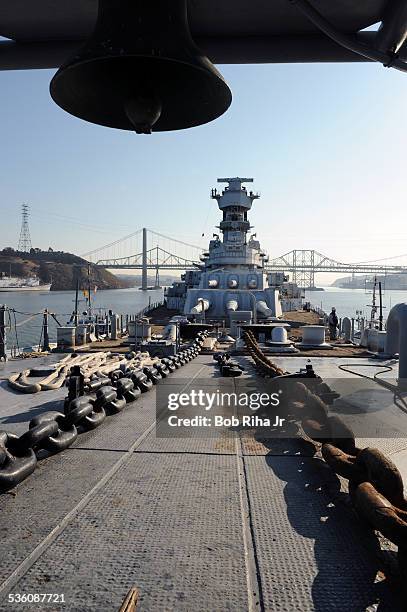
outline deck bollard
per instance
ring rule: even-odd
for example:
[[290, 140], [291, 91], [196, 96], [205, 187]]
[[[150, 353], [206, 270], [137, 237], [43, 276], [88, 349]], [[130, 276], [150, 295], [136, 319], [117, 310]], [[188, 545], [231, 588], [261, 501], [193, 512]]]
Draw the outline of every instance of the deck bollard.
[[352, 325], [350, 320], [347, 316], [342, 319], [342, 332], [345, 342], [350, 342], [352, 333]]

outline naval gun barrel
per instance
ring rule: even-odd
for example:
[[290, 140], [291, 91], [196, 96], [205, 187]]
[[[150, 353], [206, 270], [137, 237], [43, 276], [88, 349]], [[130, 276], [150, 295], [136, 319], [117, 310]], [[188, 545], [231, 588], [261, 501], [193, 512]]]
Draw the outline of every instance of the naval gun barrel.
[[229, 311], [233, 311], [233, 312], [238, 310], [238, 304], [237, 300], [233, 299], [231, 299], [227, 301], [226, 306], [226, 310]]
[[271, 317], [274, 315], [273, 314], [271, 310], [267, 305], [267, 304], [264, 300], [260, 300], [256, 302], [256, 309], [259, 314], [261, 314], [265, 317]]
[[191, 309], [190, 313], [193, 314], [199, 314], [203, 312], [208, 310], [210, 306], [210, 304], [209, 300], [203, 298], [199, 298], [196, 305]]

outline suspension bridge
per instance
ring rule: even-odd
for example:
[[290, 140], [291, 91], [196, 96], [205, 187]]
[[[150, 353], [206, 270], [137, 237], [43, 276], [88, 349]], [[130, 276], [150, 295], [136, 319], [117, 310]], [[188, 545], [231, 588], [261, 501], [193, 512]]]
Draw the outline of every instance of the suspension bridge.
[[159, 287], [159, 273], [164, 270], [181, 271], [202, 265], [201, 257], [204, 251], [202, 247], [190, 244], [164, 235], [147, 228], [142, 228], [116, 241], [82, 255], [86, 259], [99, 266], [110, 269], [135, 270], [142, 270], [142, 289], [147, 289], [148, 281], [147, 275], [149, 270], [155, 272], [155, 284]]
[[[148, 282], [148, 271], [154, 271], [158, 287], [160, 271], [183, 271], [189, 268], [199, 268], [202, 263], [206, 249], [162, 234], [147, 228], [141, 228], [125, 237], [83, 254], [82, 257], [98, 266], [109, 269], [134, 270], [142, 270], [142, 289], [146, 289]], [[270, 273], [279, 271], [290, 273], [293, 281], [303, 288], [315, 287], [315, 275], [321, 273], [351, 274], [353, 278], [356, 274], [375, 275], [385, 275], [393, 273], [407, 274], [407, 266], [399, 264], [387, 264], [388, 261], [403, 257], [407, 258], [407, 254], [368, 262], [344, 263], [324, 255], [316, 250], [293, 250], [265, 263], [265, 270]]]

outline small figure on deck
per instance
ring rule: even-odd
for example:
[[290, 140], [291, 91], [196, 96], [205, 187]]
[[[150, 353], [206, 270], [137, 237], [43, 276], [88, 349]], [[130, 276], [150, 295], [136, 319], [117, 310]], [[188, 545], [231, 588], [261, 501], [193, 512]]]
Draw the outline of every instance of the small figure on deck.
[[336, 308], [332, 307], [331, 313], [329, 314], [328, 321], [330, 337], [330, 340], [337, 340], [338, 318], [336, 312]]

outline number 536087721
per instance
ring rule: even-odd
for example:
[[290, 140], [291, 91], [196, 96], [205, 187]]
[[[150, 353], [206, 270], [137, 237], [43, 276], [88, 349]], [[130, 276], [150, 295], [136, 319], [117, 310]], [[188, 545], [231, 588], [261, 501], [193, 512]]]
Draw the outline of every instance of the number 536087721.
[[50, 593], [10, 593], [8, 596], [8, 602], [11, 603], [51, 603], [65, 603], [65, 598], [64, 594]]

